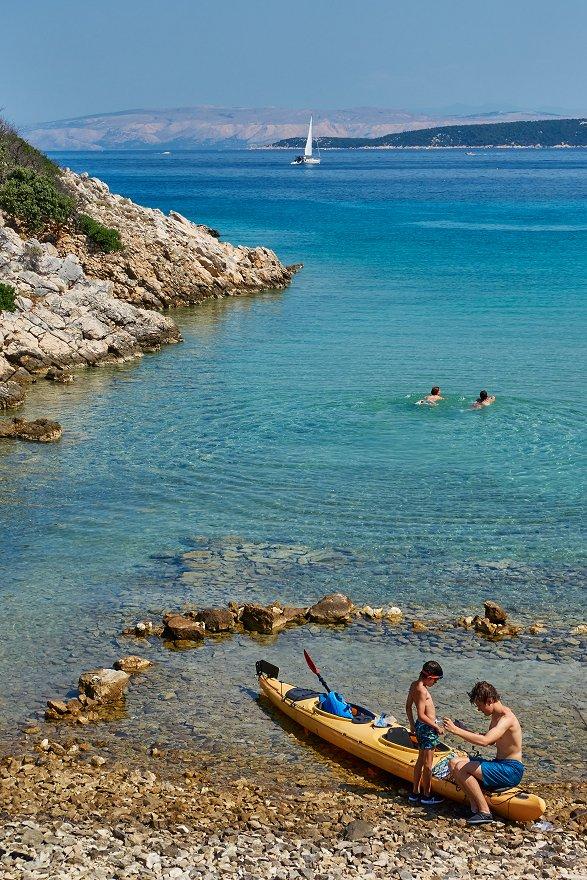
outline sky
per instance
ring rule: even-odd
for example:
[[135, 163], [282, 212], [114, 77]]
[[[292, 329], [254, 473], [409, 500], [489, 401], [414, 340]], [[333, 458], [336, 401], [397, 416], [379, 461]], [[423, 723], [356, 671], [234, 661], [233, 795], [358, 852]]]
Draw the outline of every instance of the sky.
[[0, 113], [17, 125], [136, 108], [152, 109], [206, 104], [227, 107], [308, 107], [338, 109], [366, 106], [422, 111], [533, 110], [581, 114], [587, 110], [586, 88], [587, 0], [401, 0], [160, 0], [27, 0], [23, 2], [0, 0], [2, 39], [0, 58]]

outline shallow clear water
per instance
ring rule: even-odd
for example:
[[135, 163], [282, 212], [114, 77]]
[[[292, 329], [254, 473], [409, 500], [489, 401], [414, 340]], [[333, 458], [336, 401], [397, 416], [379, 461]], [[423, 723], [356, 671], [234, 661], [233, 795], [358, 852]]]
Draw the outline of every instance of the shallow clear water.
[[[306, 264], [288, 291], [212, 303], [176, 314], [185, 342], [134, 363], [80, 374], [73, 387], [38, 386], [28, 399], [23, 415], [57, 417], [64, 427], [64, 440], [46, 449], [1, 441], [0, 482], [4, 621], [0, 668], [8, 684], [0, 711], [7, 726], [75, 682], [81, 667], [113, 659], [112, 636], [129, 620], [187, 598], [174, 566], [150, 557], [192, 547], [195, 535], [341, 548], [356, 561], [328, 574], [295, 568], [283, 576], [244, 583], [237, 576], [204, 580], [188, 597], [201, 605], [251, 595], [307, 602], [336, 587], [369, 604], [394, 603], [438, 615], [478, 609], [485, 597], [500, 600], [518, 617], [543, 616], [567, 627], [584, 617], [582, 441], [584, 356], [587, 154], [571, 151], [423, 152], [326, 153], [320, 168], [291, 168], [286, 152], [58, 154], [60, 163], [95, 174], [132, 199], [215, 226], [233, 243], [270, 245], [284, 261]], [[210, 649], [175, 656], [156, 647], [162, 664], [155, 681], [177, 674], [178, 659], [209, 687], [223, 669], [235, 705], [243, 705], [240, 687], [251, 680], [252, 644], [241, 638], [216, 649], [217, 659], [201, 660]], [[357, 669], [386, 668], [391, 644], [385, 636], [369, 637], [359, 653], [354, 635], [319, 636], [332, 667], [356, 660]], [[553, 713], [580, 681], [574, 663], [547, 665]], [[428, 646], [394, 644], [394, 665], [405, 678]], [[491, 667], [517, 694], [527, 693], [517, 665], [504, 658]], [[473, 658], [454, 657], [460, 681], [484, 672], [482, 653]], [[482, 386], [497, 394], [497, 404], [483, 412], [470, 412], [470, 404]], [[435, 409], [414, 405], [435, 383], [448, 399]], [[289, 658], [299, 636], [284, 635], [269, 653]], [[156, 709], [164, 733], [174, 731], [172, 700]], [[529, 678], [539, 688], [545, 665], [528, 656]], [[382, 688], [372, 681], [374, 699]]]

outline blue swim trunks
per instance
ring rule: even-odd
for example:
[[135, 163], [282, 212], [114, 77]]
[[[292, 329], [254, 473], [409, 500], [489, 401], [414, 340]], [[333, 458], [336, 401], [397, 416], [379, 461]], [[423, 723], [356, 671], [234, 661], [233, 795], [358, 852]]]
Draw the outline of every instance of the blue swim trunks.
[[415, 733], [419, 749], [434, 749], [438, 745], [440, 737], [436, 729], [418, 719], [415, 722]]
[[511, 759], [495, 759], [493, 760], [484, 760], [480, 762], [480, 767], [482, 775], [482, 783], [485, 789], [494, 789], [516, 787], [520, 782], [524, 773], [524, 765], [519, 761]]

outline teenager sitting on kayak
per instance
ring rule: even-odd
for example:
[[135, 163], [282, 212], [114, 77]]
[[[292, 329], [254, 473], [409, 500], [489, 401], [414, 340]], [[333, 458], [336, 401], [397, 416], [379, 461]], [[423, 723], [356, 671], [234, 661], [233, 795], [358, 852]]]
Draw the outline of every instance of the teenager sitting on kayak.
[[[442, 667], [435, 661], [428, 661], [423, 666], [419, 678], [411, 684], [406, 703], [406, 712], [410, 726], [410, 731], [415, 737], [418, 747], [418, 758], [414, 769], [413, 790], [409, 797], [410, 804], [420, 802], [424, 805], [433, 805], [442, 803], [443, 799], [435, 796], [431, 793], [432, 769], [435, 749], [444, 730], [437, 724], [434, 704], [429, 689], [443, 677]], [[418, 718], [414, 722], [413, 711], [415, 706]], [[419, 795], [422, 784], [423, 794]]]
[[449, 718], [443, 718], [446, 730], [477, 746], [486, 746], [495, 745], [497, 750], [496, 758], [492, 760], [469, 761], [462, 758], [455, 758], [449, 762], [453, 777], [467, 795], [471, 806], [472, 814], [467, 821], [472, 825], [494, 821], [481, 785], [487, 790], [516, 787], [520, 782], [524, 772], [524, 766], [522, 762], [522, 734], [521, 725], [511, 709], [501, 703], [500, 696], [493, 685], [483, 681], [477, 683], [469, 694], [470, 702], [481, 712], [491, 718], [489, 729], [485, 735], [475, 733], [458, 726]]

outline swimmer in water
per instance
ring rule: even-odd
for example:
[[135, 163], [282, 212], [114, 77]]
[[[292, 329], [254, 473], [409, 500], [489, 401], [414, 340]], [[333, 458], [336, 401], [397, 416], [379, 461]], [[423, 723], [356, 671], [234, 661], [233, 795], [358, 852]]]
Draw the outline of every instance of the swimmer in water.
[[472, 406], [472, 409], [478, 409], [486, 407], [490, 405], [495, 402], [496, 398], [495, 396], [490, 396], [486, 390], [481, 390], [478, 398]]
[[425, 397], [417, 401], [417, 405], [421, 405], [425, 404], [430, 405], [436, 405], [440, 401], [445, 399], [441, 395], [439, 386], [435, 386], [431, 389], [431, 393]]

